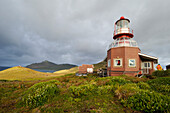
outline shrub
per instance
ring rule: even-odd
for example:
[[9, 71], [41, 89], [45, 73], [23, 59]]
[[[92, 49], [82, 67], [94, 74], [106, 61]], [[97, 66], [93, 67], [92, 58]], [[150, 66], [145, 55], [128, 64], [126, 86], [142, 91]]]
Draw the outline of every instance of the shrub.
[[111, 79], [111, 77], [98, 77], [100, 78], [96, 78], [95, 81], [103, 81]]
[[127, 83], [131, 83], [131, 81], [128, 81], [123, 78], [119, 77], [110, 77], [109, 81], [105, 84], [108, 85], [115, 85], [116, 84], [123, 85]]
[[119, 99], [124, 98], [128, 98], [128, 97], [133, 95], [139, 92], [140, 90], [138, 86], [134, 83], [128, 83], [130, 84], [126, 84], [117, 88], [116, 92], [115, 90], [116, 97], [117, 95]]
[[78, 97], [84, 96], [94, 93], [96, 91], [97, 87], [95, 84], [84, 84], [86, 85], [72, 86], [70, 87], [69, 90], [72, 95], [72, 96], [77, 98]]
[[170, 107], [169, 103], [170, 101], [170, 97], [163, 95], [160, 94], [155, 92], [151, 92], [147, 90], [148, 91], [141, 90], [141, 91], [132, 96], [131, 95], [128, 99], [124, 100], [122, 99], [121, 101], [125, 107], [129, 107], [135, 110], [149, 112], [168, 112]]
[[152, 75], [145, 75], [144, 78], [146, 76], [146, 78], [152, 79], [156, 79], [157, 77]]
[[150, 89], [150, 88], [149, 84], [148, 84], [144, 82], [138, 82], [137, 85], [138, 85], [140, 89]]
[[165, 77], [166, 76], [170, 76], [170, 69], [166, 70], [164, 72]]
[[170, 82], [170, 78], [168, 77], [160, 77], [162, 78], [158, 78], [156, 79], [150, 80], [147, 82], [153, 90], [154, 90], [163, 94], [165, 94], [170, 95], [170, 88], [169, 84]]
[[156, 70], [158, 71], [155, 71], [151, 74], [154, 76], [161, 77], [170, 76], [170, 70], [160, 70], [162, 71]]
[[162, 78], [152, 79], [154, 80], [150, 80], [149, 79], [148, 84], [152, 85], [151, 84], [166, 85], [169, 85], [170, 81], [170, 77], [160, 77]]
[[105, 94], [113, 92], [113, 94], [116, 89], [117, 89], [118, 85], [106, 85], [98, 87], [97, 93], [100, 94]]
[[128, 77], [124, 77], [125, 79], [134, 83], [142, 82], [143, 81], [144, 82], [148, 80], [144, 78], [140, 78], [131, 76], [126, 76]]
[[33, 107], [33, 108], [44, 104], [48, 100], [54, 96], [58, 93], [59, 93], [59, 89], [54, 83], [59, 81], [50, 81], [48, 82], [43, 82], [35, 84], [32, 86], [26, 91], [24, 96], [22, 100], [25, 106]]
[[127, 83], [131, 83], [132, 82], [121, 77], [115, 77], [111, 76], [113, 77], [104, 77], [100, 78], [102, 77], [95, 79], [95, 80], [99, 86], [102, 85], [114, 85], [112, 86], [117, 85], [123, 85]]

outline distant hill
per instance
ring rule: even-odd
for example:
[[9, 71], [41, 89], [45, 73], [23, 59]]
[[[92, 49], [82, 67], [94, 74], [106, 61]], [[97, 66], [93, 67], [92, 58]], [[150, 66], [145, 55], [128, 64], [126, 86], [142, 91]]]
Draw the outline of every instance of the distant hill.
[[92, 64], [94, 65], [94, 69], [95, 71], [100, 68], [106, 68], [107, 64], [107, 58], [104, 59], [104, 60], [96, 64]]
[[0, 71], [10, 68], [11, 67], [0, 66]]
[[48, 70], [52, 70], [56, 71], [65, 69], [69, 69], [73, 67], [76, 67], [76, 65], [68, 64], [56, 64], [52, 62], [45, 60], [47, 61], [44, 61], [40, 63], [34, 63], [25, 67], [32, 69]]
[[78, 72], [78, 67], [72, 67], [74, 68], [66, 69], [54, 72], [55, 74], [59, 74], [62, 75], [60, 74], [64, 75], [72, 73], [74, 73]]
[[45, 73], [37, 71], [27, 68], [19, 66], [14, 67], [10, 68], [9, 68], [5, 70], [1, 71], [0, 72], [0, 80], [13, 80], [28, 81], [40, 80], [47, 79], [51, 79], [51, 78], [65, 75], [65, 73]]
[[17, 66], [15, 67], [9, 68], [5, 70], [1, 71], [0, 72], [0, 80], [35, 80], [40, 78], [42, 79], [48, 77], [47, 74], [48, 76], [48, 74], [36, 71], [28, 68]]

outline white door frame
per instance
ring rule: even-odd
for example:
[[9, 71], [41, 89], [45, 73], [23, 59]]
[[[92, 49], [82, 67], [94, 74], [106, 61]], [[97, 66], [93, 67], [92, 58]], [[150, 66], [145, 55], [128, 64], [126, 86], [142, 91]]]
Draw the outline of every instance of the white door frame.
[[[141, 63], [141, 68], [143, 70], [143, 74], [149, 74], [149, 70], [152, 69], [152, 62], [149, 61], [146, 61]], [[147, 65], [145, 66], [145, 64]], [[146, 64], [147, 63], [147, 64]]]

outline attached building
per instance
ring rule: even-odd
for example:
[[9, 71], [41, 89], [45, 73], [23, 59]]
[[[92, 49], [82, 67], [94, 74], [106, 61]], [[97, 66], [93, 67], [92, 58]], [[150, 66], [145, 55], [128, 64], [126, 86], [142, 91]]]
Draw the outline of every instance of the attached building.
[[82, 74], [93, 73], [93, 70], [94, 66], [93, 65], [83, 64], [81, 65], [83, 66], [79, 66], [79, 74]]

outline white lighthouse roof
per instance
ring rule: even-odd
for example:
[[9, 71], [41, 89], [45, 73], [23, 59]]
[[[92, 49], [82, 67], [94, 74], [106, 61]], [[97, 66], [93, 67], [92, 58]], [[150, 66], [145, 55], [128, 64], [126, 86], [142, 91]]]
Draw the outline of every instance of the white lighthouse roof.
[[109, 46], [109, 50], [110, 48], [119, 47], [125, 46], [130, 47], [138, 47], [137, 42], [131, 38], [125, 37], [120, 37], [122, 38], [118, 38], [113, 41]]

